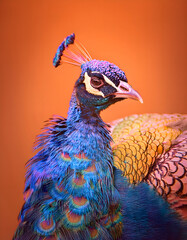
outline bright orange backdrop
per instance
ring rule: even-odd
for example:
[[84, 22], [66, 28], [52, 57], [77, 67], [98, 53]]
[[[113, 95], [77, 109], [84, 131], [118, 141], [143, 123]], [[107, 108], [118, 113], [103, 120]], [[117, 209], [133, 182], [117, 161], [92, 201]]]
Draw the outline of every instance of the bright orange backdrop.
[[0, 239], [10, 240], [17, 225], [17, 216], [23, 202], [22, 194], [24, 185], [25, 163], [33, 154], [32, 146], [35, 136], [43, 125], [43, 122], [55, 113], [67, 117], [68, 104], [73, 86], [80, 73], [80, 69], [66, 64], [56, 69], [52, 65], [52, 60], [58, 46], [66, 36], [74, 32], [79, 40], [86, 46], [93, 58], [111, 61], [121, 67], [126, 73], [130, 84], [141, 93], [144, 100], [144, 104], [129, 100], [119, 103], [111, 107], [101, 114], [105, 121], [110, 121], [130, 114], [152, 112], [165, 113], [186, 112], [187, 66], [187, 0], [108, 0], [104, 1], [68, 0], [31, 0], [0, 0], [0, 7], [0, 48], [1, 106], [1, 172], [0, 176], [1, 192], [0, 202], [1, 228]]

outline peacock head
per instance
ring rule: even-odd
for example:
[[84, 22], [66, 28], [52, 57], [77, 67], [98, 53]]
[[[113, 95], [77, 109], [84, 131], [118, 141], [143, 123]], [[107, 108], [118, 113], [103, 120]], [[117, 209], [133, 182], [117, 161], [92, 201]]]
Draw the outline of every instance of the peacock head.
[[[134, 99], [139, 101], [143, 104], [143, 100], [139, 94], [127, 83], [127, 79], [125, 74], [120, 68], [113, 64], [107, 61], [93, 60], [85, 48], [79, 43], [75, 42], [75, 36], [76, 35], [72, 34], [65, 39], [59, 47], [55, 56], [53, 60], [53, 64], [55, 67], [59, 66], [61, 62], [65, 62], [80, 66], [82, 71], [80, 76], [75, 85], [75, 93], [78, 101], [81, 106], [89, 107], [90, 109], [94, 109], [98, 111], [102, 110], [114, 103], [122, 100], [128, 98]], [[78, 49], [69, 50], [70, 45]], [[66, 60], [71, 58], [71, 62]]]

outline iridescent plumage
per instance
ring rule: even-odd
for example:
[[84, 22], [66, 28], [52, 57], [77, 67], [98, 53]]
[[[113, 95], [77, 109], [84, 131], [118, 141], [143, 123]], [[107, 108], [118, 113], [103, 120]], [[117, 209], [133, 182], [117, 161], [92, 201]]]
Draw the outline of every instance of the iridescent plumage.
[[165, 114], [161, 115], [157, 114], [145, 114], [143, 115], [134, 115], [120, 120], [116, 123], [113, 124], [112, 135], [114, 142], [112, 146], [114, 158], [114, 166], [122, 170], [123, 174], [131, 184], [137, 184], [143, 181], [148, 183], [151, 186], [162, 196], [168, 200], [172, 207], [186, 218], [187, 218], [187, 214], [186, 207], [187, 201], [186, 197], [187, 193], [187, 179], [186, 175], [187, 159], [187, 142], [186, 133], [187, 135], [186, 122], [187, 116], [178, 114]]
[[[184, 214], [186, 191], [186, 115], [160, 115], [156, 114], [136, 115], [115, 121], [109, 125], [104, 123], [100, 117], [100, 111], [117, 102], [127, 98], [143, 101], [139, 94], [127, 83], [127, 79], [124, 72], [115, 65], [106, 61], [92, 60], [85, 48], [78, 46], [79, 52], [69, 50], [69, 45], [74, 45], [75, 37], [73, 33], [65, 39], [58, 49], [53, 62], [56, 67], [60, 64], [62, 56], [70, 58], [72, 62], [68, 63], [81, 65], [82, 71], [79, 78], [76, 82], [71, 99], [67, 119], [60, 117], [55, 117], [49, 120], [42, 132], [38, 137], [36, 148], [39, 152], [28, 162], [24, 195], [25, 202], [19, 216], [20, 224], [14, 236], [15, 240], [44, 239], [75, 239], [79, 240], [86, 239], [125, 239], [129, 240], [136, 239], [164, 239], [185, 239], [186, 224], [178, 214]], [[160, 196], [152, 189], [156, 189]]]

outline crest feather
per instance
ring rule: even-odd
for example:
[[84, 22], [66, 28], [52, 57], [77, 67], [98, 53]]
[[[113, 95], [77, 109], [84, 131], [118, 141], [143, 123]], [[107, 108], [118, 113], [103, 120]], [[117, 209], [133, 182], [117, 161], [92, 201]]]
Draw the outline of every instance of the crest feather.
[[[80, 66], [84, 63], [88, 61], [91, 61], [92, 59], [90, 55], [83, 45], [76, 40], [75, 39], [75, 34], [73, 33], [64, 39], [64, 40], [58, 48], [54, 58], [53, 60], [53, 64], [56, 68], [57, 67], [63, 62], [64, 62], [75, 65]], [[70, 60], [72, 61], [69, 61]]]

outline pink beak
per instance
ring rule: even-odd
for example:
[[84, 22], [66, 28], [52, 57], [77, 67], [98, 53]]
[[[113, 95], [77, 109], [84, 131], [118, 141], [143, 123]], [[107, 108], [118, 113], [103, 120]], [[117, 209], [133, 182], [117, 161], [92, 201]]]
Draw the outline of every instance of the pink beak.
[[142, 98], [137, 91], [136, 91], [127, 83], [123, 81], [120, 81], [120, 83], [118, 87], [117, 88], [117, 92], [114, 93], [116, 99], [117, 98], [129, 98], [137, 100], [141, 103], [143, 103], [143, 99]]

